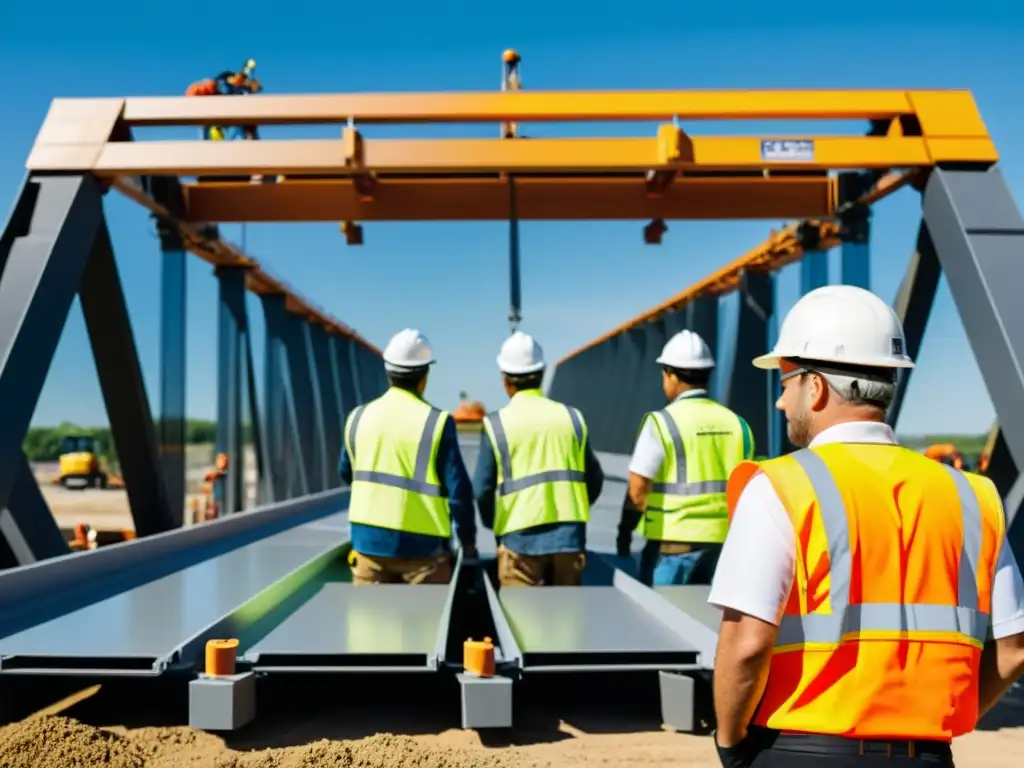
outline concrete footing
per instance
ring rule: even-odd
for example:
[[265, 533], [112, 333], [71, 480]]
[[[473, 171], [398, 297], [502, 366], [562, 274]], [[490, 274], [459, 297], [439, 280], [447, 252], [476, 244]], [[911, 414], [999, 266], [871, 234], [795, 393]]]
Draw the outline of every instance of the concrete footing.
[[508, 728], [512, 727], [512, 703], [513, 683], [511, 679], [499, 676], [486, 678], [467, 673], [457, 675], [461, 691], [462, 728], [467, 729]]
[[665, 725], [679, 732], [693, 732], [695, 723], [695, 695], [696, 687], [695, 682], [691, 677], [681, 674], [671, 672], [659, 671], [659, 682], [662, 720]]
[[210, 731], [232, 731], [240, 728], [252, 721], [256, 714], [256, 677], [251, 671], [227, 676], [212, 677], [203, 675], [189, 683], [189, 726], [196, 729]]

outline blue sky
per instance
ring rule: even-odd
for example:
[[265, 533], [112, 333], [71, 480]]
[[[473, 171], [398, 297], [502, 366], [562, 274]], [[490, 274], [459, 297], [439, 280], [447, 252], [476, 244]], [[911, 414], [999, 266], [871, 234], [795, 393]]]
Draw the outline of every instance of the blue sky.
[[[1018, 201], [1024, 201], [1024, 88], [1021, 84], [1024, 18], [1007, 3], [972, 2], [961, 12], [940, 4], [860, 2], [846, 11], [792, 3], [777, 9], [738, 1], [716, 10], [628, 6], [621, 3], [524, 0], [506, 7], [480, 2], [359, 4], [292, 2], [214, 5], [180, 2], [171, 6], [103, 0], [104, 13], [72, 0], [52, 0], [48, 4], [4, 3], [0, 11], [0, 67], [7, 93], [0, 123], [0, 206], [7, 210], [22, 180], [24, 159], [51, 98], [59, 96], [179, 95], [192, 82], [254, 57], [267, 92], [494, 89], [498, 86], [501, 50], [518, 48], [526, 89], [964, 87], [972, 89], [1002, 157], [1001, 165]], [[249, 251], [274, 272], [380, 346], [400, 327], [417, 326], [432, 338], [439, 360], [427, 395], [440, 406], [453, 407], [461, 388], [492, 406], [504, 399], [493, 358], [507, 331], [507, 226], [500, 223], [369, 224], [363, 248], [347, 248], [335, 225], [249, 225], [246, 240]], [[522, 226], [523, 328], [538, 337], [551, 361], [659, 302], [755, 245], [779, 222], [673, 222], [662, 247], [642, 246], [639, 223], [527, 223]], [[899, 430], [907, 433], [983, 431], [993, 416], [991, 404], [947, 288], [943, 284]], [[158, 404], [159, 255], [157, 242], [142, 210], [112, 194], [106, 208], [153, 408]], [[106, 421], [78, 304], [72, 312], [36, 414], [35, 423]], [[189, 415], [209, 419], [215, 412], [216, 287], [209, 267], [195, 258], [189, 265]], [[914, 241], [919, 198], [906, 191], [875, 210], [872, 258], [872, 287], [888, 299], [894, 295]], [[378, 129], [369, 135], [493, 135], [492, 125], [430, 131], [411, 127]], [[789, 267], [780, 278], [779, 298], [785, 310], [797, 297], [797, 270]], [[650, 135], [652, 125], [593, 126], [592, 133]], [[332, 135], [333, 128], [268, 131], [269, 137]], [[585, 131], [580, 127], [529, 127], [531, 136]], [[250, 303], [259, 355], [263, 329], [257, 305]], [[738, 128], [712, 124], [698, 130], [725, 134]], [[239, 225], [229, 225], [224, 236], [239, 241]], [[776, 123], [774, 131], [808, 129]]]

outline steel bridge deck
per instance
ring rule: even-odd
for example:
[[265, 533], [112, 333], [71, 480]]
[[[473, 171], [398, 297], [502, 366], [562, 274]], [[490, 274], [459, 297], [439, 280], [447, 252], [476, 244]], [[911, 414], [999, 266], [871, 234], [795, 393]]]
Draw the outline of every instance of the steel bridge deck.
[[449, 585], [420, 585], [414, 589], [401, 585], [381, 585], [373, 589], [356, 588], [350, 582], [348, 568], [340, 563], [317, 576], [300, 597], [302, 604], [265, 636], [246, 649], [245, 658], [259, 672], [393, 671], [431, 671], [439, 646], [446, 636], [450, 591]]
[[339, 546], [347, 530], [346, 514], [340, 513], [292, 528], [174, 572], [163, 577], [0, 639], [0, 671], [6, 674], [18, 672], [40, 674], [48, 671], [66, 673], [159, 674], [163, 662], [172, 661], [176, 649], [299, 567]]

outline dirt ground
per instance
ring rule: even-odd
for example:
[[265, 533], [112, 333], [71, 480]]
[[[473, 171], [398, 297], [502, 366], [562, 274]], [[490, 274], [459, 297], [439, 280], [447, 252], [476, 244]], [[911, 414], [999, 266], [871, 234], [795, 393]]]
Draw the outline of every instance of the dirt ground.
[[[276, 768], [545, 768], [583, 766], [666, 768], [684, 765], [700, 768], [715, 768], [718, 764], [709, 738], [665, 732], [616, 733], [590, 733], [563, 721], [555, 735], [520, 732], [510, 745], [488, 746], [478, 733], [453, 729], [431, 735], [380, 734], [360, 739], [306, 739], [308, 728], [290, 726], [283, 732], [263, 729], [255, 741], [227, 744], [221, 737], [180, 727], [126, 729], [116, 727], [101, 729], [64, 717], [32, 718], [0, 729], [0, 764], [6, 768]], [[978, 731], [960, 740], [953, 746], [959, 768], [1019, 768], [1024, 758], [1024, 728]], [[264, 748], [267, 743], [296, 745]]]

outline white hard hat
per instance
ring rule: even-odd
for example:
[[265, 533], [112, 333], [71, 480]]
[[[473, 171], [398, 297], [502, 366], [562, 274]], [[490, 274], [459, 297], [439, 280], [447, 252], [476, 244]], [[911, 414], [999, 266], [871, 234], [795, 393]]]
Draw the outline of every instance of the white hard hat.
[[546, 365], [541, 347], [532, 336], [521, 331], [517, 331], [504, 342], [497, 358], [497, 364], [502, 372], [511, 375], [524, 375], [543, 371]]
[[383, 358], [386, 370], [398, 373], [409, 372], [426, 367], [436, 362], [430, 342], [418, 329], [405, 329], [394, 335], [390, 340], [383, 353]]
[[709, 369], [715, 367], [715, 362], [709, 347], [699, 334], [689, 330], [683, 330], [672, 336], [664, 346], [661, 354], [656, 360], [657, 364], [681, 370], [690, 370]]
[[782, 358], [798, 358], [821, 362], [880, 368], [911, 368], [915, 365], [906, 352], [906, 341], [901, 322], [891, 307], [877, 295], [859, 287], [844, 285], [833, 285], [815, 289], [802, 297], [784, 318], [776, 346], [770, 353], [754, 359], [753, 364], [761, 369], [775, 369]]

